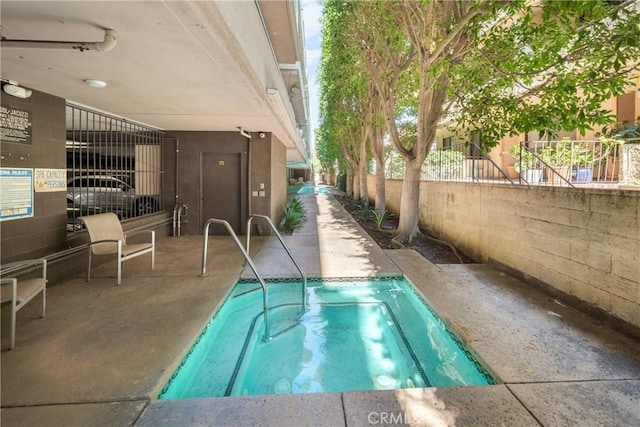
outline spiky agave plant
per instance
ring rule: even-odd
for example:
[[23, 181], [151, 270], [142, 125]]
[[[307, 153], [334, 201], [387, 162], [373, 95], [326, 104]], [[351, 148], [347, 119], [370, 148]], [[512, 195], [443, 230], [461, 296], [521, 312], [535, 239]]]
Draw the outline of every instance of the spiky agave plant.
[[382, 229], [382, 226], [387, 219], [391, 218], [393, 214], [387, 210], [381, 212], [377, 210], [373, 209], [371, 209], [371, 214], [376, 224], [379, 231], [383, 230]]
[[281, 230], [287, 233], [292, 233], [296, 229], [300, 227], [306, 218], [306, 211], [301, 201], [297, 198], [293, 198], [285, 205], [284, 209], [283, 218], [280, 226]]

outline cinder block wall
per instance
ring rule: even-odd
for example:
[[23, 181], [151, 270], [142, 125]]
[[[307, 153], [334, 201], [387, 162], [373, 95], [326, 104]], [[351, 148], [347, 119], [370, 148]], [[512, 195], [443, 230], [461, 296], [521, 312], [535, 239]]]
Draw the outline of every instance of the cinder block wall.
[[[19, 168], [27, 168], [66, 169], [65, 99], [33, 90], [31, 98], [23, 99], [5, 95], [0, 97], [1, 104], [4, 108], [28, 112], [31, 125], [31, 141], [27, 144], [1, 142], [0, 147], [2, 154], [2, 167]], [[53, 192], [33, 192], [33, 216], [0, 222], [1, 246], [1, 258], [3, 264], [19, 260], [39, 257], [64, 249], [67, 237], [66, 224], [66, 191], [57, 191]]]
[[[576, 188], [471, 184], [451, 182], [425, 182], [420, 184], [420, 224], [451, 243], [479, 261], [493, 263], [518, 274], [529, 281], [545, 286], [596, 311], [603, 311], [636, 327], [640, 327], [640, 192]], [[387, 208], [394, 213], [399, 213], [402, 181], [386, 180]], [[369, 196], [372, 201], [375, 194], [375, 176], [369, 176]]]

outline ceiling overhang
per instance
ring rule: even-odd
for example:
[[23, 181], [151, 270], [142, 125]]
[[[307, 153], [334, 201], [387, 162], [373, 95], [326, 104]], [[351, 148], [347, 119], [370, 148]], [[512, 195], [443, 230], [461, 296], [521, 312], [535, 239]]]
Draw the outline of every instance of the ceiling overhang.
[[[22, 86], [44, 92], [164, 130], [209, 131], [235, 131], [239, 127], [252, 131], [272, 132], [287, 148], [287, 160], [304, 161], [307, 157], [295, 118], [286, 118], [268, 91], [273, 84], [264, 81], [245, 45], [238, 41], [224, 14], [215, 2], [142, 1], [138, 2], [4, 1], [0, 2], [2, 38], [13, 40], [31, 40], [61, 42], [75, 41], [100, 42], [105, 40], [105, 30], [113, 30], [118, 40], [111, 49], [103, 51], [40, 47], [14, 46], [1, 43], [2, 78], [18, 81]], [[255, 5], [240, 3], [244, 20], [260, 22], [260, 14]], [[100, 90], [85, 84], [86, 79], [102, 80], [108, 85]], [[280, 90], [281, 102], [295, 115], [288, 95]], [[278, 74], [278, 63], [261, 65], [274, 68]], [[261, 29], [256, 31], [256, 37], [267, 37]]]

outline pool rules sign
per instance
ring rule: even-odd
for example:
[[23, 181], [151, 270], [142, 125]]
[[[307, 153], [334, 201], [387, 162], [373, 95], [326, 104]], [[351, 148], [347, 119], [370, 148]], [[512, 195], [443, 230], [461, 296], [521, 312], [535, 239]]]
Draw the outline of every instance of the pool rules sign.
[[0, 106], [0, 139], [2, 143], [32, 144], [32, 125], [29, 111], [19, 109], [12, 107]]
[[27, 168], [0, 168], [0, 221], [24, 218], [33, 216], [33, 169]]
[[32, 217], [34, 216], [33, 201], [34, 203], [34, 192], [45, 192], [66, 191], [66, 169], [18, 168], [3, 168], [0, 168], [0, 221]]

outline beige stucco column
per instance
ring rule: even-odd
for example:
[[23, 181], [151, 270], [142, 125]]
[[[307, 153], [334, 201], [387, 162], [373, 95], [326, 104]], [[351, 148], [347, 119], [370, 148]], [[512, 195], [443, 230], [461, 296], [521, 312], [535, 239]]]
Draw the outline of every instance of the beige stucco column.
[[626, 141], [621, 148], [621, 170], [620, 189], [629, 189], [640, 190], [640, 139], [635, 139], [630, 141]]

